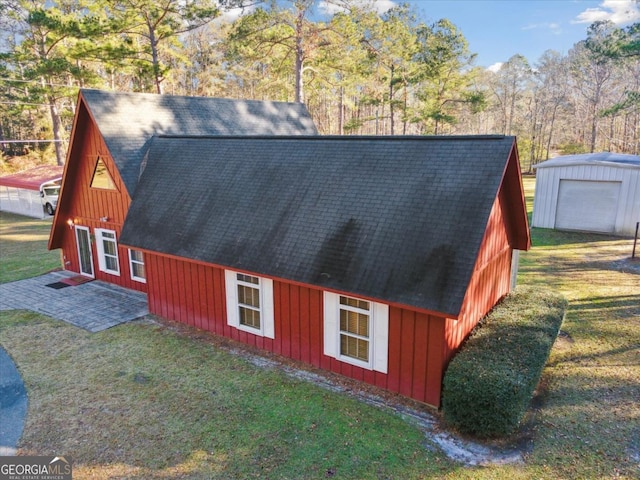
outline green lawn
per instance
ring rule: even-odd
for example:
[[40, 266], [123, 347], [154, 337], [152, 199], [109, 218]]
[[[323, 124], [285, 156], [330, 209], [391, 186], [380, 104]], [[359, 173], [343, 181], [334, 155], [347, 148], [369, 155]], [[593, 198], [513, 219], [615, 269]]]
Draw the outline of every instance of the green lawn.
[[48, 251], [47, 246], [51, 224], [51, 219], [43, 220], [38, 220], [5, 212], [0, 212], [0, 284], [23, 278], [28, 278], [53, 269], [60, 267], [60, 256], [59, 251]]
[[[92, 335], [67, 324], [26, 312], [0, 313], [0, 343], [14, 358], [26, 382], [29, 395], [29, 412], [19, 451], [20, 455], [70, 455], [74, 461], [74, 478], [418, 478], [481, 479], [638, 478], [640, 460], [640, 268], [626, 259], [632, 250], [628, 239], [533, 229], [534, 248], [521, 256], [520, 283], [555, 288], [570, 300], [561, 338], [556, 343], [541, 383], [540, 392], [519, 438], [529, 451], [523, 465], [465, 467], [448, 460], [417, 428], [392, 414], [306, 382], [295, 380], [272, 368], [258, 368], [230, 350], [232, 342], [168, 322], [138, 321]], [[50, 224], [2, 214], [0, 282], [42, 273], [58, 266], [58, 254], [45, 251]], [[527, 194], [532, 195], [533, 179], [526, 178]]]

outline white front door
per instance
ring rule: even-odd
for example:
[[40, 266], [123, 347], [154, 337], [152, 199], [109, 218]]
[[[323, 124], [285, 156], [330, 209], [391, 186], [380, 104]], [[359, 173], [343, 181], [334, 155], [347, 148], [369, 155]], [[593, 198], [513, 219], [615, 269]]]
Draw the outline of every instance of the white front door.
[[77, 226], [75, 228], [76, 234], [80, 272], [83, 275], [88, 276], [93, 278], [94, 276], [90, 235], [89, 227]]

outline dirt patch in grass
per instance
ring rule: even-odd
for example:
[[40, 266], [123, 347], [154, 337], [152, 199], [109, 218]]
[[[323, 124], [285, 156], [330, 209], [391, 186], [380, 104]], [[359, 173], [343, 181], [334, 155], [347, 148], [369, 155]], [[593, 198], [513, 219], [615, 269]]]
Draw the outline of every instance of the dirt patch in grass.
[[574, 342], [574, 341], [570, 334], [566, 332], [561, 330], [559, 333], [555, 343], [554, 348], [558, 351], [566, 350], [571, 348]]

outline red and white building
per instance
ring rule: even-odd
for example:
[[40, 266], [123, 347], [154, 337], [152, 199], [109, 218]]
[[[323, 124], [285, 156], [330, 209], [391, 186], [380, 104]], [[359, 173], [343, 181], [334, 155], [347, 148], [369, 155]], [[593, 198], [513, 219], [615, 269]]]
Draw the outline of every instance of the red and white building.
[[[517, 251], [529, 249], [530, 241], [515, 138], [499, 136], [439, 137], [318, 137], [303, 106], [283, 103], [269, 108], [257, 102], [249, 116], [245, 101], [229, 101], [219, 119], [191, 118], [166, 106], [153, 116], [168, 119], [162, 128], [140, 125], [140, 112], [131, 113], [138, 95], [82, 91], [49, 248], [61, 248], [66, 269], [148, 293], [150, 312], [395, 392], [437, 407], [440, 403], [441, 383], [446, 366], [472, 328], [510, 290]], [[253, 127], [215, 133], [202, 132], [206, 121], [252, 123]], [[131, 129], [145, 134], [145, 139], [130, 140]], [[214, 101], [180, 97], [182, 102]], [[242, 114], [223, 119], [234, 109]], [[265, 131], [271, 121], [279, 130]], [[156, 103], [173, 98], [154, 96]], [[121, 139], [112, 124], [121, 125]]]

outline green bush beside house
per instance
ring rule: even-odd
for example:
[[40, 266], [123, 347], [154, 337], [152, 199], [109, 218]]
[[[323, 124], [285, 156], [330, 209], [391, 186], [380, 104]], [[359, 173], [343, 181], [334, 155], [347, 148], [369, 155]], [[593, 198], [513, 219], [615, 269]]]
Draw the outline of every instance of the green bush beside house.
[[450, 363], [444, 377], [442, 407], [444, 418], [447, 423], [461, 432], [484, 438], [504, 436], [515, 431], [526, 412], [562, 323], [567, 302], [562, 296], [551, 291], [538, 288], [519, 288], [506, 297], [476, 328], [460, 351]]

